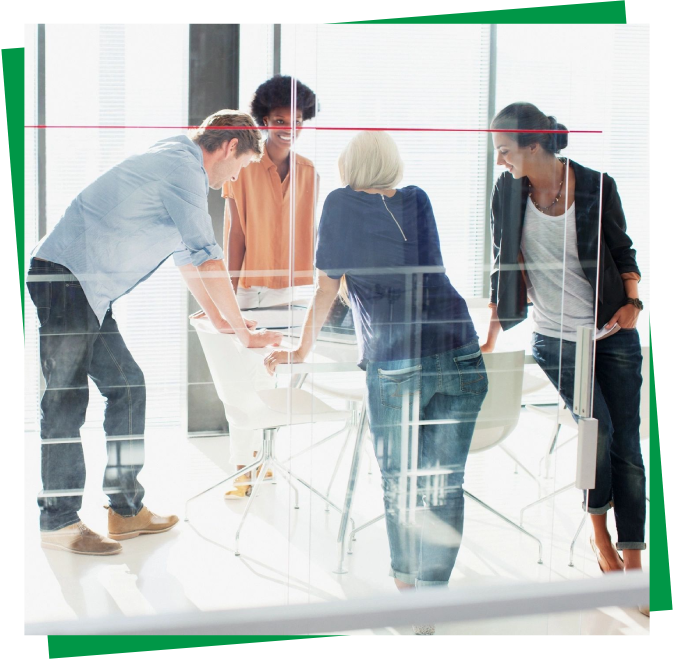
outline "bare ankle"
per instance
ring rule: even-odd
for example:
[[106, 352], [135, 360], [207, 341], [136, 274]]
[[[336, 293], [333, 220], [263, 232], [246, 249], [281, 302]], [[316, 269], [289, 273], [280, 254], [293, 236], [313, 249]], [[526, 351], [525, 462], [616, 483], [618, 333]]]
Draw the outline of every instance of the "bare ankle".
[[394, 578], [395, 585], [399, 591], [407, 591], [415, 589], [415, 585], [409, 584], [402, 581], [396, 578]]

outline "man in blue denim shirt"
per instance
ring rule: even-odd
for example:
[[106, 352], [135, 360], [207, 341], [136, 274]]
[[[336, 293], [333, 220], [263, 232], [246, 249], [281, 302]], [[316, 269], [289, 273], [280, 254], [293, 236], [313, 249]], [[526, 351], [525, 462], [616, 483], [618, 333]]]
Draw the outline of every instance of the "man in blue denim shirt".
[[[82, 554], [112, 555], [122, 550], [118, 540], [165, 531], [177, 524], [177, 516], [159, 517], [143, 506], [144, 489], [136, 478], [144, 463], [143, 441], [146, 397], [144, 376], [126, 346], [111, 312], [112, 303], [144, 281], [172, 254], [190, 290], [216, 328], [224, 333], [235, 333], [246, 348], [279, 344], [281, 335], [267, 330], [252, 331], [254, 324], [242, 318], [220, 248], [215, 240], [207, 202], [208, 188], [221, 189], [226, 181], [235, 181], [241, 169], [262, 155], [261, 136], [249, 115], [225, 109], [209, 116], [191, 138], [182, 135], [159, 141], [145, 153], [132, 156], [110, 169], [77, 195], [53, 230], [34, 250], [28, 277], [28, 290], [37, 309], [40, 325], [40, 359], [46, 387], [41, 403], [42, 472], [43, 490], [39, 498], [42, 546]], [[91, 531], [78, 519], [86, 473], [79, 431], [85, 420], [89, 394], [88, 375], [107, 400], [104, 427], [107, 439], [108, 460], [103, 487], [109, 498], [108, 538]]]

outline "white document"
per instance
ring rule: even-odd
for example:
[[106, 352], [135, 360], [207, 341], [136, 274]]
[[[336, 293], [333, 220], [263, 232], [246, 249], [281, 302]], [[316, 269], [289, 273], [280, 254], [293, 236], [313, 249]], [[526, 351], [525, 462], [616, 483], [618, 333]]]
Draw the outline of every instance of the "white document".
[[257, 328], [266, 328], [276, 330], [295, 328], [303, 326], [305, 316], [307, 311], [307, 307], [287, 306], [275, 307], [246, 310], [242, 310], [243, 317], [257, 321]]
[[603, 339], [619, 330], [620, 328], [619, 324], [615, 323], [611, 329], [608, 329], [604, 326], [598, 330], [595, 336], [596, 341]]

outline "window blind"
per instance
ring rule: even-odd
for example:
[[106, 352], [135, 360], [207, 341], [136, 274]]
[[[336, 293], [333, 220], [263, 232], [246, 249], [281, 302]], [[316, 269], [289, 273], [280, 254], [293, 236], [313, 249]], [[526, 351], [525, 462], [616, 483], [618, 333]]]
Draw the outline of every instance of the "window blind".
[[[316, 91], [321, 109], [315, 121], [317, 126], [434, 128], [447, 127], [479, 129], [486, 127], [489, 71], [489, 26], [305, 25], [283, 25], [282, 30], [282, 73], [293, 75]], [[442, 252], [449, 277], [461, 294], [468, 297], [481, 296], [486, 194], [486, 133], [399, 132], [392, 132], [405, 164], [404, 178], [400, 186], [419, 185], [431, 199], [440, 234]], [[341, 186], [336, 159], [354, 133], [346, 131], [303, 131], [298, 146], [299, 152], [313, 160], [321, 177], [317, 218], [328, 192]]]
[[[25, 296], [24, 359], [24, 420], [26, 429], [35, 430], [37, 423], [37, 407], [40, 391], [40, 376], [38, 346], [38, 323], [30, 297], [27, 290]], [[25, 131], [25, 204], [24, 231], [25, 270], [29, 267], [30, 252], [38, 241], [37, 138], [37, 131]], [[26, 26], [24, 51], [25, 63], [25, 125], [37, 125], [37, 25]]]
[[[185, 126], [187, 121], [188, 59], [188, 26], [162, 25], [48, 25], [46, 29], [46, 117], [48, 125], [106, 125]], [[114, 314], [127, 345], [144, 372], [147, 384], [147, 425], [176, 425], [182, 421], [186, 410], [184, 394], [186, 329], [185, 290], [181, 277], [170, 261], [166, 262], [153, 277], [114, 304]], [[163, 129], [153, 130], [47, 129], [47, 231], [55, 225], [74, 196], [104, 171], [131, 154], [145, 150], [157, 140], [184, 131]], [[38, 423], [38, 375], [37, 349], [31, 350], [27, 342], [26, 416], [29, 427]], [[99, 425], [103, 419], [104, 401], [92, 383], [87, 425]], [[31, 250], [37, 241], [37, 221], [27, 215], [27, 250]], [[27, 332], [35, 326], [35, 311], [27, 302]], [[29, 110], [36, 104], [26, 103]]]

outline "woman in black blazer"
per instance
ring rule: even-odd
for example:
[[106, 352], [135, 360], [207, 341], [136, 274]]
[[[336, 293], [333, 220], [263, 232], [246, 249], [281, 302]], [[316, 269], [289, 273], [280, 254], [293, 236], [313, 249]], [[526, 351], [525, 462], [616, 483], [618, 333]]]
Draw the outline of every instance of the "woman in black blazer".
[[[576, 326], [595, 324], [615, 332], [596, 342], [593, 416], [599, 421], [596, 488], [587, 492], [584, 505], [593, 520], [594, 538], [590, 539], [603, 572], [641, 568], [646, 510], [645, 472], [640, 449], [640, 398], [642, 361], [639, 336], [635, 327], [642, 304], [638, 298], [639, 272], [614, 179], [556, 155], [567, 145], [566, 128], [529, 103], [515, 103], [498, 112], [491, 126], [498, 164], [507, 167], [494, 186], [491, 210], [494, 263], [491, 276], [491, 323], [483, 352], [493, 351], [500, 329], [507, 330], [526, 318], [530, 299], [534, 309], [533, 357], [556, 387], [573, 415], [573, 404]], [[618, 537], [615, 550], [607, 526], [607, 512], [613, 507]]]

